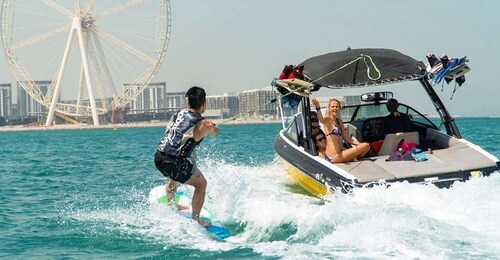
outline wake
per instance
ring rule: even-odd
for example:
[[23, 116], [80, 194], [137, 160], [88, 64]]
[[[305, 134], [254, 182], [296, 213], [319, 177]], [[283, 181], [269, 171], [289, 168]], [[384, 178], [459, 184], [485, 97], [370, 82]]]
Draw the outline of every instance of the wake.
[[[481, 256], [494, 256], [500, 254], [500, 221], [500, 202], [495, 198], [500, 191], [500, 174], [496, 173], [486, 178], [477, 178], [464, 183], [457, 183], [448, 189], [440, 189], [433, 185], [418, 185], [398, 182], [388, 187], [358, 188], [351, 194], [328, 194], [325, 201], [305, 194], [296, 192], [282, 166], [276, 160], [267, 164], [253, 166], [233, 164], [211, 159], [205, 159], [197, 163], [208, 182], [205, 205], [231, 232], [231, 243], [220, 242], [213, 239], [199, 227], [178, 214], [173, 208], [165, 207], [152, 210], [147, 199], [150, 190], [134, 190], [125, 195], [135, 198], [133, 203], [103, 209], [85, 208], [69, 212], [70, 217], [81, 222], [96, 223], [96, 229], [108, 228], [134, 236], [138, 239], [160, 244], [165, 248], [182, 248], [213, 252], [247, 248], [263, 256], [292, 258], [359, 257], [429, 258], [472, 257], [478, 252], [482, 252]], [[469, 245], [466, 249], [459, 245]], [[154, 183], [152, 187], [162, 183]]]

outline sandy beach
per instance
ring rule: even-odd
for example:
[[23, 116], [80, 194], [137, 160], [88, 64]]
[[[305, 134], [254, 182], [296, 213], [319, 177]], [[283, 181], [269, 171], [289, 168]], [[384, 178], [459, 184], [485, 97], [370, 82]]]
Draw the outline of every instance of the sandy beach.
[[[132, 122], [124, 124], [107, 124], [96, 126], [92, 125], [80, 124], [65, 124], [55, 125], [48, 127], [41, 125], [32, 125], [28, 126], [26, 125], [6, 126], [0, 127], [0, 132], [23, 131], [40, 131], [63, 130], [70, 130], [93, 129], [98, 129], [109, 128], [113, 129], [126, 128], [149, 127], [166, 127], [170, 121], [156, 121], [154, 122]], [[212, 120], [215, 124], [220, 125], [257, 124], [267, 124], [280, 123], [282, 120], [237, 120], [219, 119], [215, 119], [217, 120]]]

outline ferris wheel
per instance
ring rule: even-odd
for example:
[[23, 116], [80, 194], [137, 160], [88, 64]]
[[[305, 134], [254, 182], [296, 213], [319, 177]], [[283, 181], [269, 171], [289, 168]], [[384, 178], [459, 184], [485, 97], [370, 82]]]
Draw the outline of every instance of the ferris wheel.
[[[50, 127], [55, 113], [76, 117], [92, 117], [93, 125], [99, 125], [99, 115], [109, 114], [123, 108], [146, 88], [158, 71], [165, 55], [170, 35], [170, 2], [166, 0], [108, 0], [104, 1], [86, 0], [43, 0], [39, 1], [25, 0], [2, 0], [1, 16], [2, 41], [6, 58], [18, 84], [35, 100], [47, 108], [48, 112], [45, 125]], [[42, 87], [42, 81], [51, 83]]]

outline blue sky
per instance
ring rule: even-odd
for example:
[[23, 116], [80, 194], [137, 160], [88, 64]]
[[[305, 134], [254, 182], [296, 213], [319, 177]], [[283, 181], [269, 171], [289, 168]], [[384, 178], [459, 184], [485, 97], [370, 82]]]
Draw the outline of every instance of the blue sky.
[[[452, 115], [471, 116], [500, 116], [500, 104], [497, 100], [499, 84], [496, 76], [500, 71], [500, 66], [493, 61], [500, 56], [500, 18], [500, 1], [455, 1], [451, 0], [437, 1], [389, 1], [275, 0], [271, 1], [227, 0], [172, 0], [172, 34], [165, 60], [154, 81], [166, 81], [170, 92], [184, 90], [193, 85], [204, 86], [209, 95], [214, 95], [263, 87], [269, 84], [273, 77], [277, 76], [285, 64], [297, 64], [310, 57], [329, 52], [343, 50], [348, 46], [355, 48], [388, 48], [397, 50], [424, 62], [426, 53], [446, 54], [451, 57], [468, 57], [472, 71], [466, 75], [466, 82], [450, 101], [452, 85], [445, 85], [443, 93], [440, 86], [435, 87]], [[419, 84], [413, 83], [392, 90], [398, 99], [426, 113], [437, 114]], [[9, 68], [2, 53], [0, 57], [0, 82], [12, 82]], [[380, 89], [378, 88], [350, 91], [321, 91], [316, 96], [330, 96], [356, 94]]]

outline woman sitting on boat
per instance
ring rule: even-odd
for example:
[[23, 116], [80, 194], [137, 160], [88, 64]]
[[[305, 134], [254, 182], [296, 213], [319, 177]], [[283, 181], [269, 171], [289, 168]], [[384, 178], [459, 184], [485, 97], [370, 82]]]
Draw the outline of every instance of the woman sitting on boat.
[[[355, 141], [350, 138], [340, 118], [336, 117], [340, 114], [341, 106], [340, 102], [336, 99], [330, 99], [328, 105], [327, 110], [325, 115], [322, 114], [320, 105], [318, 99], [312, 99], [312, 102], [318, 112], [317, 114], [319, 121], [323, 124], [323, 128], [326, 133], [327, 144], [326, 149], [326, 158], [329, 158], [329, 161], [333, 163], [340, 163], [353, 161], [355, 159], [361, 160], [370, 149], [369, 143]], [[342, 144], [342, 140], [348, 144], [350, 144], [352, 147], [344, 149]]]
[[312, 136], [314, 140], [315, 144], [316, 152], [318, 156], [325, 159], [330, 162], [332, 161], [332, 159], [326, 155], [326, 151], [327, 143], [326, 137], [324, 133], [320, 128], [319, 131], [315, 132]]

